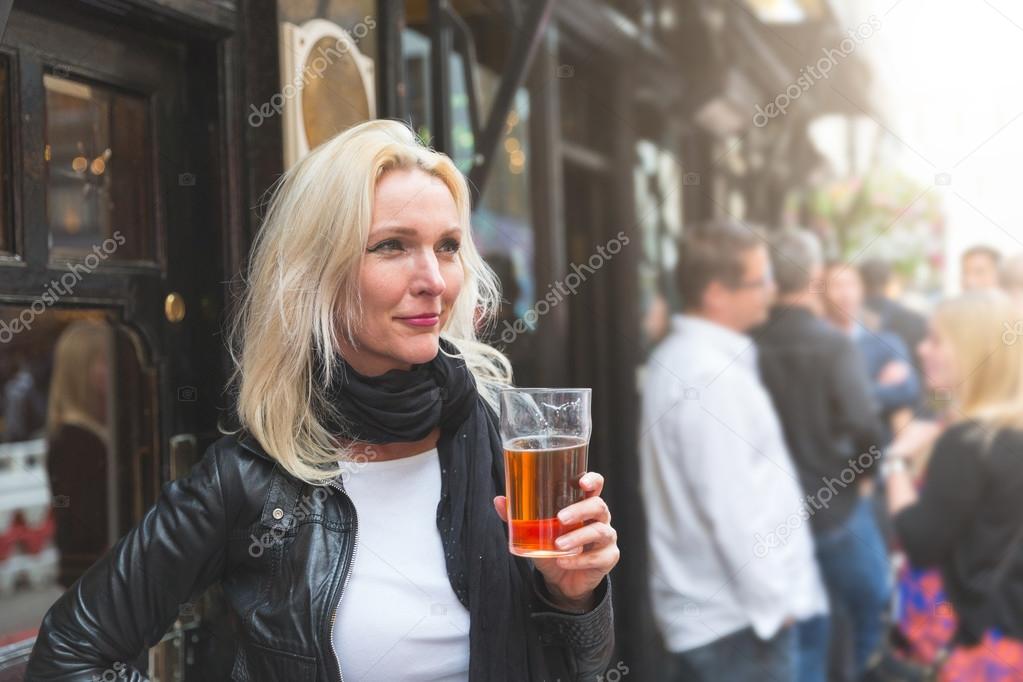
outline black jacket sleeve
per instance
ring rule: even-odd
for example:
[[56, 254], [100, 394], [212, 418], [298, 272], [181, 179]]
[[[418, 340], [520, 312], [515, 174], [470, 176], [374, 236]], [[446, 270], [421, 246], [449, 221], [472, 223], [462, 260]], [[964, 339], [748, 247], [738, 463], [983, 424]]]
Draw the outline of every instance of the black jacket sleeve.
[[110, 671], [120, 680], [140, 681], [147, 678], [129, 665], [146, 649], [159, 641], [178, 615], [180, 605], [219, 579], [223, 571], [227, 542], [227, 518], [218, 463], [218, 451], [215, 443], [187, 476], [167, 484], [155, 505], [147, 512], [140, 523], [128, 533], [62, 595], [45, 615], [26, 670], [26, 680], [92, 681]]
[[870, 385], [865, 361], [852, 341], [843, 336], [835, 338], [831, 356], [832, 381], [828, 382], [831, 393], [829, 397], [835, 420], [835, 432], [848, 438], [852, 446], [852, 457], [884, 446], [884, 430], [879, 411], [879, 407]]
[[560, 609], [550, 600], [542, 575], [534, 568], [533, 575], [534, 592], [540, 606], [531, 616], [539, 630], [541, 641], [545, 645], [559, 648], [570, 660], [566, 661], [571, 669], [568, 674], [572, 680], [596, 680], [607, 672], [614, 648], [614, 629], [610, 579], [606, 576], [596, 591], [597, 605], [589, 611], [581, 614], [571, 613]]

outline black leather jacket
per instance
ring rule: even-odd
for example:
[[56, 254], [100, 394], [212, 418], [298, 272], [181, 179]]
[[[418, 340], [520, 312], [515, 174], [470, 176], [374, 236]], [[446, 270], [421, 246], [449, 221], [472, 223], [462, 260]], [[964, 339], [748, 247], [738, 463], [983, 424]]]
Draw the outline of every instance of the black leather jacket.
[[[27, 680], [93, 680], [111, 670], [127, 681], [147, 679], [128, 663], [161, 638], [178, 614], [180, 606], [219, 581], [241, 625], [231, 680], [342, 681], [331, 632], [336, 606], [346, 583], [357, 538], [357, 519], [353, 505], [340, 487], [313, 487], [289, 476], [252, 438], [224, 436], [210, 446], [201, 462], [185, 477], [167, 484], [158, 500], [141, 521], [57, 601], [45, 616], [27, 668]], [[560, 612], [548, 599], [536, 569], [531, 620], [545, 646], [551, 682], [595, 678], [606, 670], [613, 647], [613, 621], [609, 580], [598, 589], [599, 605], [585, 615]]]

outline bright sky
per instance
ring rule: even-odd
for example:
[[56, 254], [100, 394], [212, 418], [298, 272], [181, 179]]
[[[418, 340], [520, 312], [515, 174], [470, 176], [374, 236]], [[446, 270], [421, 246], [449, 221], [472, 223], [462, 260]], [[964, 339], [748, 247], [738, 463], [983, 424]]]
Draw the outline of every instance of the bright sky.
[[889, 159], [942, 197], [949, 220], [946, 248], [949, 266], [945, 279], [948, 291], [958, 288], [958, 255], [976, 243], [988, 243], [1008, 253], [1023, 251], [1023, 189], [1021, 185], [1023, 152], [1023, 4], [1017, 0], [836, 0], [834, 6], [842, 15], [843, 28], [852, 28], [874, 14], [880, 21], [880, 28], [857, 49], [873, 64], [877, 88], [872, 99], [883, 113], [878, 122], [890, 131]]

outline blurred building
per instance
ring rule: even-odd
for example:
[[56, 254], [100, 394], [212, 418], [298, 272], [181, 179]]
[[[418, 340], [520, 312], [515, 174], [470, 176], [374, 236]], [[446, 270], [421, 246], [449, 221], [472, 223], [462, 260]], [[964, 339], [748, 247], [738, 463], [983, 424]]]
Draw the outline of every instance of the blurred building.
[[[724, 213], [769, 225], [780, 222], [789, 196], [824, 163], [806, 133], [814, 116], [856, 111], [867, 75], [852, 55], [828, 80], [789, 87], [844, 35], [828, 6], [820, 1], [587, 0], [14, 0], [0, 48], [0, 380], [4, 388], [0, 456], [0, 679], [16, 679], [42, 615], [69, 576], [64, 554], [86, 563], [105, 547], [62, 547], [59, 526], [72, 517], [109, 545], [138, 520], [166, 482], [183, 473], [215, 438], [228, 365], [220, 331], [226, 304], [234, 295], [267, 190], [285, 167], [332, 134], [371, 116], [407, 119], [432, 146], [453, 156], [478, 193], [473, 225], [480, 248], [504, 280], [508, 300], [491, 340], [514, 360], [517, 384], [594, 387], [592, 469], [605, 473], [624, 558], [615, 574], [620, 655], [637, 680], [655, 679], [659, 661], [646, 597], [643, 523], [636, 467], [637, 388], [646, 354], [662, 335], [676, 303], [672, 283], [677, 239], [686, 224]], [[185, 604], [164, 642], [149, 654], [153, 680], [225, 680], [231, 667], [227, 615], [215, 592]], [[70, 427], [89, 438], [90, 467], [55, 454], [49, 446]], [[107, 330], [85, 352], [66, 351], [83, 327]], [[773, 116], [764, 108], [788, 90], [791, 106]]]

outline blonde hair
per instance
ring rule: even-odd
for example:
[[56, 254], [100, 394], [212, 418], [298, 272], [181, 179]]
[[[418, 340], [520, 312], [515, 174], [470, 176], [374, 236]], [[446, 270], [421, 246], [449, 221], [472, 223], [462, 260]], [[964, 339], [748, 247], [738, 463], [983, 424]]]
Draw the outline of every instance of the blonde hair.
[[[275, 185], [266, 217], [252, 247], [246, 290], [230, 322], [228, 346], [234, 367], [228, 385], [235, 388], [237, 421], [291, 474], [310, 483], [321, 484], [337, 475], [336, 462], [345, 455], [344, 439], [328, 430], [318, 416], [335, 414], [323, 391], [343, 368], [336, 355], [339, 333], [354, 347], [362, 310], [357, 278], [370, 231], [375, 187], [383, 175], [391, 170], [419, 169], [443, 181], [454, 199], [463, 233], [459, 255], [466, 276], [440, 335], [452, 342], [474, 376], [481, 395], [494, 406], [499, 388], [511, 382], [511, 367], [504, 355], [477, 339], [478, 325], [492, 323], [500, 302], [500, 282], [476, 249], [470, 234], [471, 199], [466, 181], [449, 157], [424, 146], [408, 126], [397, 121], [375, 120], [356, 125], [323, 143], [288, 170]], [[314, 377], [317, 357], [322, 365], [320, 375]]]
[[956, 390], [958, 406], [962, 419], [974, 419], [989, 427], [1023, 427], [1023, 341], [1011, 337], [1020, 314], [1007, 295], [998, 291], [970, 293], [941, 303], [935, 312], [934, 324], [951, 345], [958, 364], [966, 372]]
[[107, 361], [107, 373], [112, 355], [113, 330], [107, 323], [91, 320], [79, 320], [71, 324], [62, 331], [54, 349], [54, 360], [49, 392], [46, 421], [47, 436], [53, 438], [61, 425], [72, 424], [88, 429], [106, 443], [109, 439], [109, 431], [105, 414], [108, 398], [106, 390], [97, 385], [90, 373], [96, 361]]

